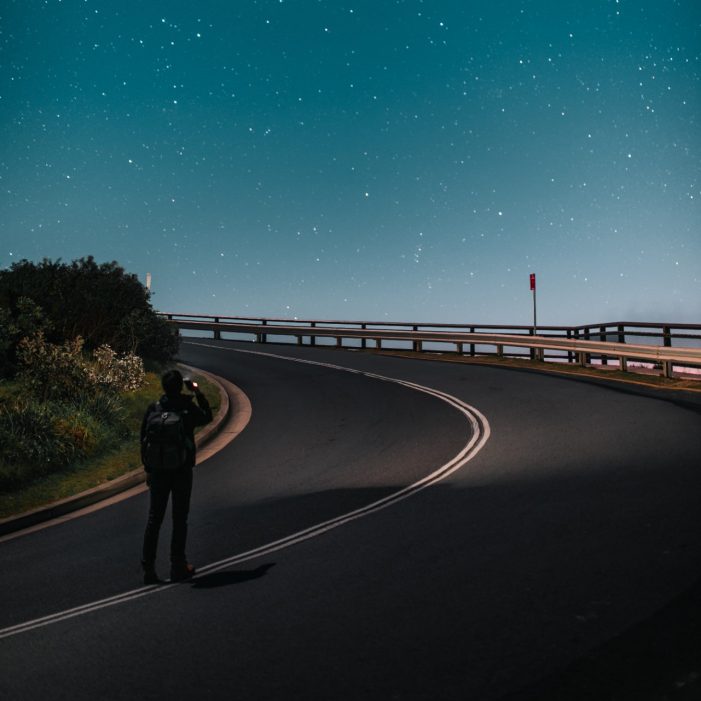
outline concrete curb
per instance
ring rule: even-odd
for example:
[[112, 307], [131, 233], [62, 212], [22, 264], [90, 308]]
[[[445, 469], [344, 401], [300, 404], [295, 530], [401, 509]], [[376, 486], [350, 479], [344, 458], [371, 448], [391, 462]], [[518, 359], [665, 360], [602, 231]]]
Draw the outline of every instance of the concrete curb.
[[[14, 516], [8, 517], [0, 520], [0, 536], [26, 529], [46, 521], [52, 520], [82, 509], [144, 484], [147, 476], [141, 467], [115, 479], [80, 493]], [[221, 378], [196, 368], [180, 364], [180, 367], [203, 376], [218, 387], [221, 401], [219, 409], [211, 422], [196, 435], [196, 443], [198, 450], [212, 441], [227, 424], [231, 411], [231, 401]], [[210, 457], [212, 453], [208, 453], [206, 457]]]

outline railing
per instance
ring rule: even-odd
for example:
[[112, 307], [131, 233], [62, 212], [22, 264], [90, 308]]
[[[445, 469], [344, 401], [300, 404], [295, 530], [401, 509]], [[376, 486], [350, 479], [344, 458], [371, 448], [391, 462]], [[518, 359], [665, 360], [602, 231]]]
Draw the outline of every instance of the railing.
[[[427, 344], [464, 355], [496, 355], [500, 357], [522, 357], [541, 360], [556, 360], [583, 365], [596, 364], [606, 365], [615, 358], [622, 370], [630, 369], [629, 361], [640, 361], [659, 366], [664, 376], [671, 377], [675, 366], [701, 367], [701, 324], [686, 324], [635, 322], [613, 322], [573, 327], [555, 326], [540, 326], [536, 336], [532, 327], [508, 325], [477, 325], [400, 322], [283, 319], [279, 318], [241, 317], [163, 313], [164, 317], [180, 329], [213, 333], [215, 339], [221, 338], [221, 333], [252, 335], [258, 343], [267, 343], [268, 337], [293, 338], [301, 345], [307, 337], [311, 346], [320, 338], [335, 339], [336, 346], [344, 348], [344, 341], [355, 339], [361, 348], [371, 347], [382, 348], [384, 343], [393, 342], [395, 346], [409, 343], [408, 349], [419, 352], [426, 349]], [[628, 338], [638, 340], [644, 338], [660, 341], [651, 344], [629, 343]]]

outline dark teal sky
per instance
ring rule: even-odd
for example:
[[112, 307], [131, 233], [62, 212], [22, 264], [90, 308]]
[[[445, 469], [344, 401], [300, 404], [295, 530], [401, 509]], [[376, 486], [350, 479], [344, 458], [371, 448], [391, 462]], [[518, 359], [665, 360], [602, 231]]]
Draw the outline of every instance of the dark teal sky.
[[620, 320], [701, 321], [700, 137], [701, 4], [696, 0], [481, 1], [359, 0], [160, 1], [3, 0], [0, 12], [0, 267], [21, 259], [94, 257], [117, 261], [143, 278], [152, 272], [155, 305], [162, 310], [247, 315], [528, 324], [533, 315], [527, 275], [537, 272], [541, 323], [578, 323]]

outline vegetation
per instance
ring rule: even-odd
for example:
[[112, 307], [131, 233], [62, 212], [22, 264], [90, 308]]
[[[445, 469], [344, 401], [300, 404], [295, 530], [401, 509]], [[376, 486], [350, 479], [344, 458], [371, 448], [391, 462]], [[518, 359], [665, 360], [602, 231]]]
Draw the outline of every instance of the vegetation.
[[79, 337], [60, 345], [48, 343], [41, 332], [21, 339], [17, 345], [18, 370], [16, 381], [10, 386], [15, 390], [0, 405], [0, 434], [4, 438], [0, 445], [0, 490], [6, 491], [36, 477], [55, 472], [112, 446], [128, 436], [128, 428], [125, 422], [123, 395], [144, 385], [145, 380], [143, 364], [140, 358], [130, 353], [120, 357], [107, 346], [101, 346], [91, 354], [83, 352], [83, 339]]
[[418, 353], [413, 351], [369, 349], [365, 352], [381, 355], [410, 358], [421, 358], [441, 362], [486, 365], [494, 365], [503, 367], [527, 369], [532, 371], [547, 372], [591, 378], [602, 380], [674, 389], [701, 391], [700, 381], [692, 376], [668, 378], [658, 375], [655, 371], [637, 367], [633, 370], [631, 364], [628, 371], [620, 371], [616, 365], [592, 365], [583, 367], [576, 363], [534, 361], [522, 358], [501, 358], [494, 356], [471, 356], [454, 353], [442, 353], [426, 351]]
[[17, 345], [22, 338], [41, 331], [49, 342], [60, 345], [80, 337], [84, 340], [86, 350], [92, 350], [108, 344], [116, 353], [133, 353], [162, 363], [170, 361], [178, 351], [178, 334], [151, 308], [150, 293], [139, 281], [136, 275], [129, 274], [115, 262], [97, 264], [91, 256], [67, 264], [46, 259], [38, 264], [23, 260], [0, 272], [0, 377], [11, 377], [17, 369]]
[[0, 272], [0, 503], [0, 513], [12, 513], [20, 502], [26, 506], [26, 499], [18, 495], [33, 493], [29, 501], [50, 501], [63, 495], [67, 484], [79, 489], [95, 479], [108, 479], [138, 465], [138, 431], [145, 406], [160, 395], [159, 375], [145, 372], [144, 361], [157, 370], [169, 363], [178, 351], [178, 334], [151, 309], [150, 294], [133, 275], [127, 273], [116, 262], [98, 264], [90, 256], [67, 264], [46, 259], [38, 264], [24, 260]]
[[[38, 475], [31, 464], [24, 466], [24, 471], [17, 466], [14, 487], [0, 491], [0, 518], [23, 512], [78, 493], [114, 479], [126, 473], [141, 467], [139, 443], [138, 439], [141, 422], [146, 406], [161, 395], [160, 373], [148, 372], [143, 385], [137, 390], [122, 394], [120, 398], [121, 431], [115, 436], [109, 436], [109, 427], [103, 427], [102, 442], [83, 458], [75, 460], [60, 469]], [[207, 397], [215, 414], [219, 407], [219, 393], [217, 387], [202, 378], [197, 378], [200, 387]], [[18, 393], [17, 382], [0, 384], [0, 403]]]

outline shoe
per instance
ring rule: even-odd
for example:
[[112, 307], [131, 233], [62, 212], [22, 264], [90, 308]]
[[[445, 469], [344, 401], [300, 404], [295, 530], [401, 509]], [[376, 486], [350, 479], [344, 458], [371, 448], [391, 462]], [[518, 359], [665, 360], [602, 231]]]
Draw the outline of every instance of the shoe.
[[195, 575], [196, 571], [192, 565], [188, 563], [184, 563], [180, 565], [175, 565], [171, 567], [171, 582], [176, 582], [191, 579]]
[[158, 576], [155, 570], [151, 569], [144, 570], [144, 585], [152, 585], [161, 584], [164, 582]]

